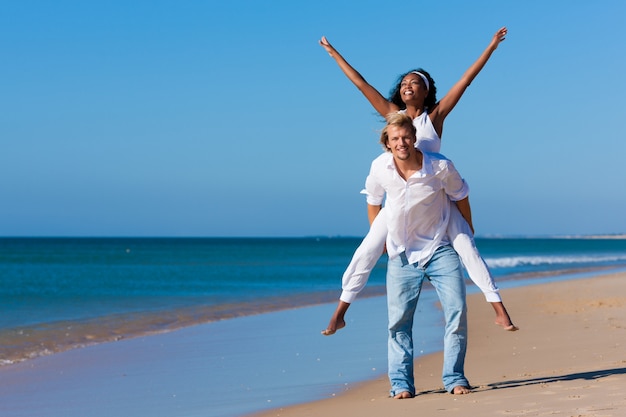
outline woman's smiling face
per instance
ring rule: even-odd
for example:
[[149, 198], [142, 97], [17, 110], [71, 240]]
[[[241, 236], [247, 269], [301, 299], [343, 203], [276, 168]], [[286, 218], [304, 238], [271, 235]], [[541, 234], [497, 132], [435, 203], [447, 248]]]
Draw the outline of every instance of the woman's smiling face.
[[408, 73], [402, 80], [400, 86], [400, 94], [401, 98], [405, 103], [418, 101], [419, 103], [423, 103], [428, 94], [428, 90], [424, 82], [420, 76], [414, 73]]

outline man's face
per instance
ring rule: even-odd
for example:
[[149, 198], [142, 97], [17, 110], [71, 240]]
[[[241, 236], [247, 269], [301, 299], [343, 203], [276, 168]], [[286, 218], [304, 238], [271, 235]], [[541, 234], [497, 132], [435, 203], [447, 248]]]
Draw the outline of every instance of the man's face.
[[407, 127], [390, 125], [387, 130], [388, 137], [388, 141], [387, 145], [392, 153], [395, 159], [402, 160], [407, 160], [414, 154], [415, 150], [414, 146], [416, 140], [414, 135], [412, 135], [412, 131]]

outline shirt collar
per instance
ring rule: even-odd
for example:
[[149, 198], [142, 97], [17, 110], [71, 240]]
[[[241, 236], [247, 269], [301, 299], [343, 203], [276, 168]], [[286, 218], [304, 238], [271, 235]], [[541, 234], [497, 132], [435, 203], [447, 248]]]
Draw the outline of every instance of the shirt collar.
[[[429, 154], [420, 150], [423, 156], [422, 163], [422, 167], [415, 175], [423, 176], [428, 175], [433, 175], [432, 160]], [[393, 154], [389, 153], [387, 162], [386, 167], [391, 170], [396, 171], [396, 167], [394, 161]]]
[[422, 163], [422, 167], [420, 171], [427, 175], [431, 175], [433, 174], [433, 170], [430, 156], [428, 153], [421, 151], [423, 158]]

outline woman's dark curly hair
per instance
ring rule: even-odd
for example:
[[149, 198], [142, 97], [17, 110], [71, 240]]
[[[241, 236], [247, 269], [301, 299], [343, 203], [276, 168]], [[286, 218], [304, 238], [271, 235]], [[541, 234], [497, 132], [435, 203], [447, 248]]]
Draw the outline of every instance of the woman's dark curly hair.
[[436, 91], [435, 82], [432, 78], [429, 73], [419, 67], [418, 69], [411, 70], [399, 76], [395, 85], [390, 92], [388, 100], [398, 106], [402, 110], [406, 108], [405, 103], [401, 100], [400, 87], [401, 83], [405, 76], [415, 71], [419, 72], [426, 76], [430, 84], [428, 94], [425, 100], [424, 105], [427, 113], [428, 112], [433, 109], [437, 101], [436, 96]]

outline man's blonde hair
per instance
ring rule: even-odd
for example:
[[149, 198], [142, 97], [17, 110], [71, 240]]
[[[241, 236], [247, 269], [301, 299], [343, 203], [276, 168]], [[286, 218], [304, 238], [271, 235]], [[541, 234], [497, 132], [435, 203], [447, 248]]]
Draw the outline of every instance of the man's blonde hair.
[[395, 112], [387, 115], [386, 119], [387, 123], [383, 129], [380, 138], [380, 142], [382, 146], [385, 151], [390, 152], [390, 149], [388, 145], [388, 126], [404, 127], [408, 128], [415, 139], [416, 135], [416, 129], [413, 123], [412, 118], [405, 113]]

